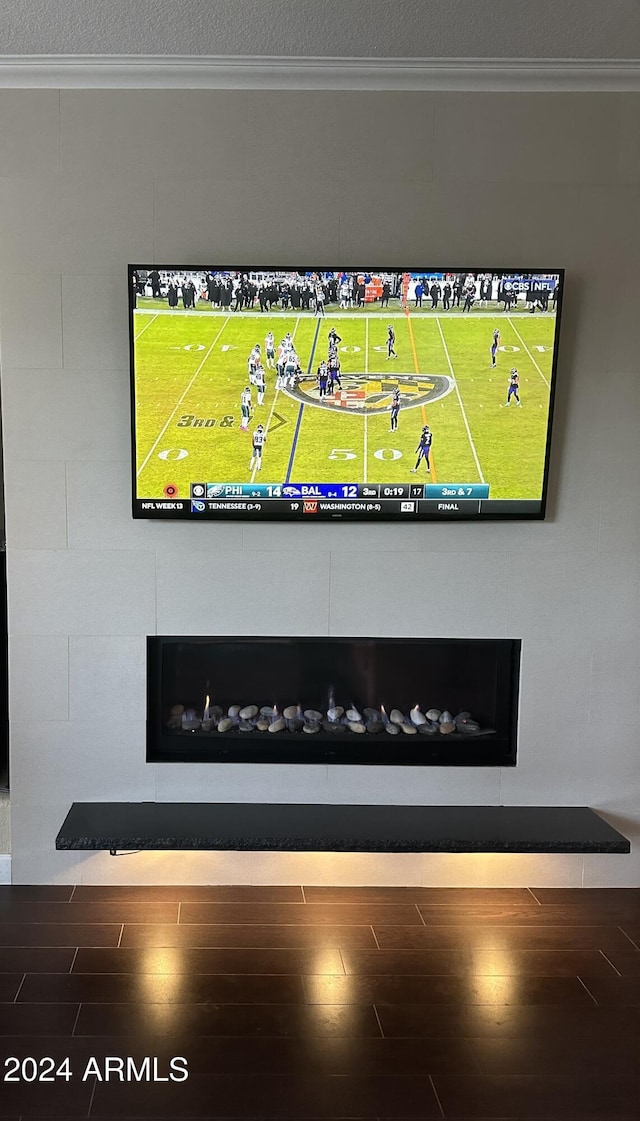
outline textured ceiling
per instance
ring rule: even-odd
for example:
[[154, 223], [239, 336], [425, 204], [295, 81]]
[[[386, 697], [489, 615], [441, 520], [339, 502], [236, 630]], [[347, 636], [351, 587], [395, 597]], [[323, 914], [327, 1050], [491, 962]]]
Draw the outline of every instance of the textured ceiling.
[[71, 0], [0, 0], [0, 55], [118, 54], [269, 56], [436, 58], [628, 59], [640, 57], [640, 5], [638, 0], [353, 0]]

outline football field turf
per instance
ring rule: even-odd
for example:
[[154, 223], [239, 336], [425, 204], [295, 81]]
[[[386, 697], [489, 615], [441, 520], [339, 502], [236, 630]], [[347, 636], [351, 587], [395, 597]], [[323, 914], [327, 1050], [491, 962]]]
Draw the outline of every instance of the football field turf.
[[[325, 319], [293, 312], [272, 314], [169, 310], [143, 306], [134, 311], [134, 332], [138, 498], [162, 498], [166, 485], [176, 486], [178, 498], [189, 498], [191, 482], [251, 482], [252, 432], [259, 422], [266, 426], [267, 437], [259, 479], [260, 483], [489, 483], [491, 498], [536, 499], [541, 495], [556, 318], [552, 313], [416, 314], [372, 308], [371, 313], [327, 312]], [[252, 386], [252, 411], [248, 432], [240, 429], [240, 395], [248, 383], [247, 358], [256, 341], [265, 353], [265, 335], [272, 329], [276, 345], [289, 330], [301, 362], [303, 378], [296, 390], [277, 390], [275, 370], [266, 369], [267, 387], [263, 405], [258, 406], [256, 388]], [[327, 405], [318, 403], [315, 371], [327, 354], [327, 334], [332, 325], [338, 331], [343, 396]], [[422, 461], [417, 474], [412, 474], [421, 430], [427, 422], [433, 433], [430, 475]], [[522, 407], [506, 406], [510, 367], [518, 367]], [[398, 430], [390, 433], [391, 393], [399, 384], [402, 396]], [[386, 360], [387, 324], [392, 323], [396, 334], [397, 359]], [[491, 368], [490, 347], [495, 326], [501, 333], [496, 369]]]

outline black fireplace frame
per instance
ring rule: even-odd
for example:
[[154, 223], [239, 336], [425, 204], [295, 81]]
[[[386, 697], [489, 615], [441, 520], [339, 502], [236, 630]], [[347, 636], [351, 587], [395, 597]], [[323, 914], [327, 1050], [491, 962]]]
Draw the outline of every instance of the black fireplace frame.
[[[370, 639], [323, 636], [147, 636], [147, 719], [146, 760], [150, 763], [250, 763], [409, 766], [516, 766], [521, 639], [376, 638]], [[497, 661], [496, 672], [502, 684], [506, 707], [499, 734], [468, 737], [463, 735], [431, 736], [347, 735], [339, 736], [321, 732], [313, 736], [289, 732], [273, 736], [268, 733], [213, 733], [209, 735], [168, 732], [162, 694], [163, 653], [167, 644], [254, 643], [319, 643], [352, 644], [370, 641], [386, 645], [414, 643], [433, 648], [464, 645], [492, 649]], [[237, 697], [240, 703], [249, 703], [249, 698]]]

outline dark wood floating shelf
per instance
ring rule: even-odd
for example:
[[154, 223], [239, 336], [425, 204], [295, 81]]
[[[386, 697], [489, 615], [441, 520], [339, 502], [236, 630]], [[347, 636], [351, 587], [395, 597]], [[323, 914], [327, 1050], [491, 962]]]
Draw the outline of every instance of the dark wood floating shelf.
[[580, 853], [630, 853], [630, 842], [588, 807], [408, 806], [202, 803], [126, 803], [74, 802], [55, 841], [57, 850], [214, 850], [261, 851]]

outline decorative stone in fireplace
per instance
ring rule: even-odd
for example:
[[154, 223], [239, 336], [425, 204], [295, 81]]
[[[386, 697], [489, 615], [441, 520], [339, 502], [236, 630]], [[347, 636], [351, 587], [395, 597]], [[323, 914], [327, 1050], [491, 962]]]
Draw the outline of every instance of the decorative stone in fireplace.
[[310, 763], [395, 765], [512, 766], [516, 764], [520, 639], [415, 639], [150, 636], [147, 641], [147, 762]]

